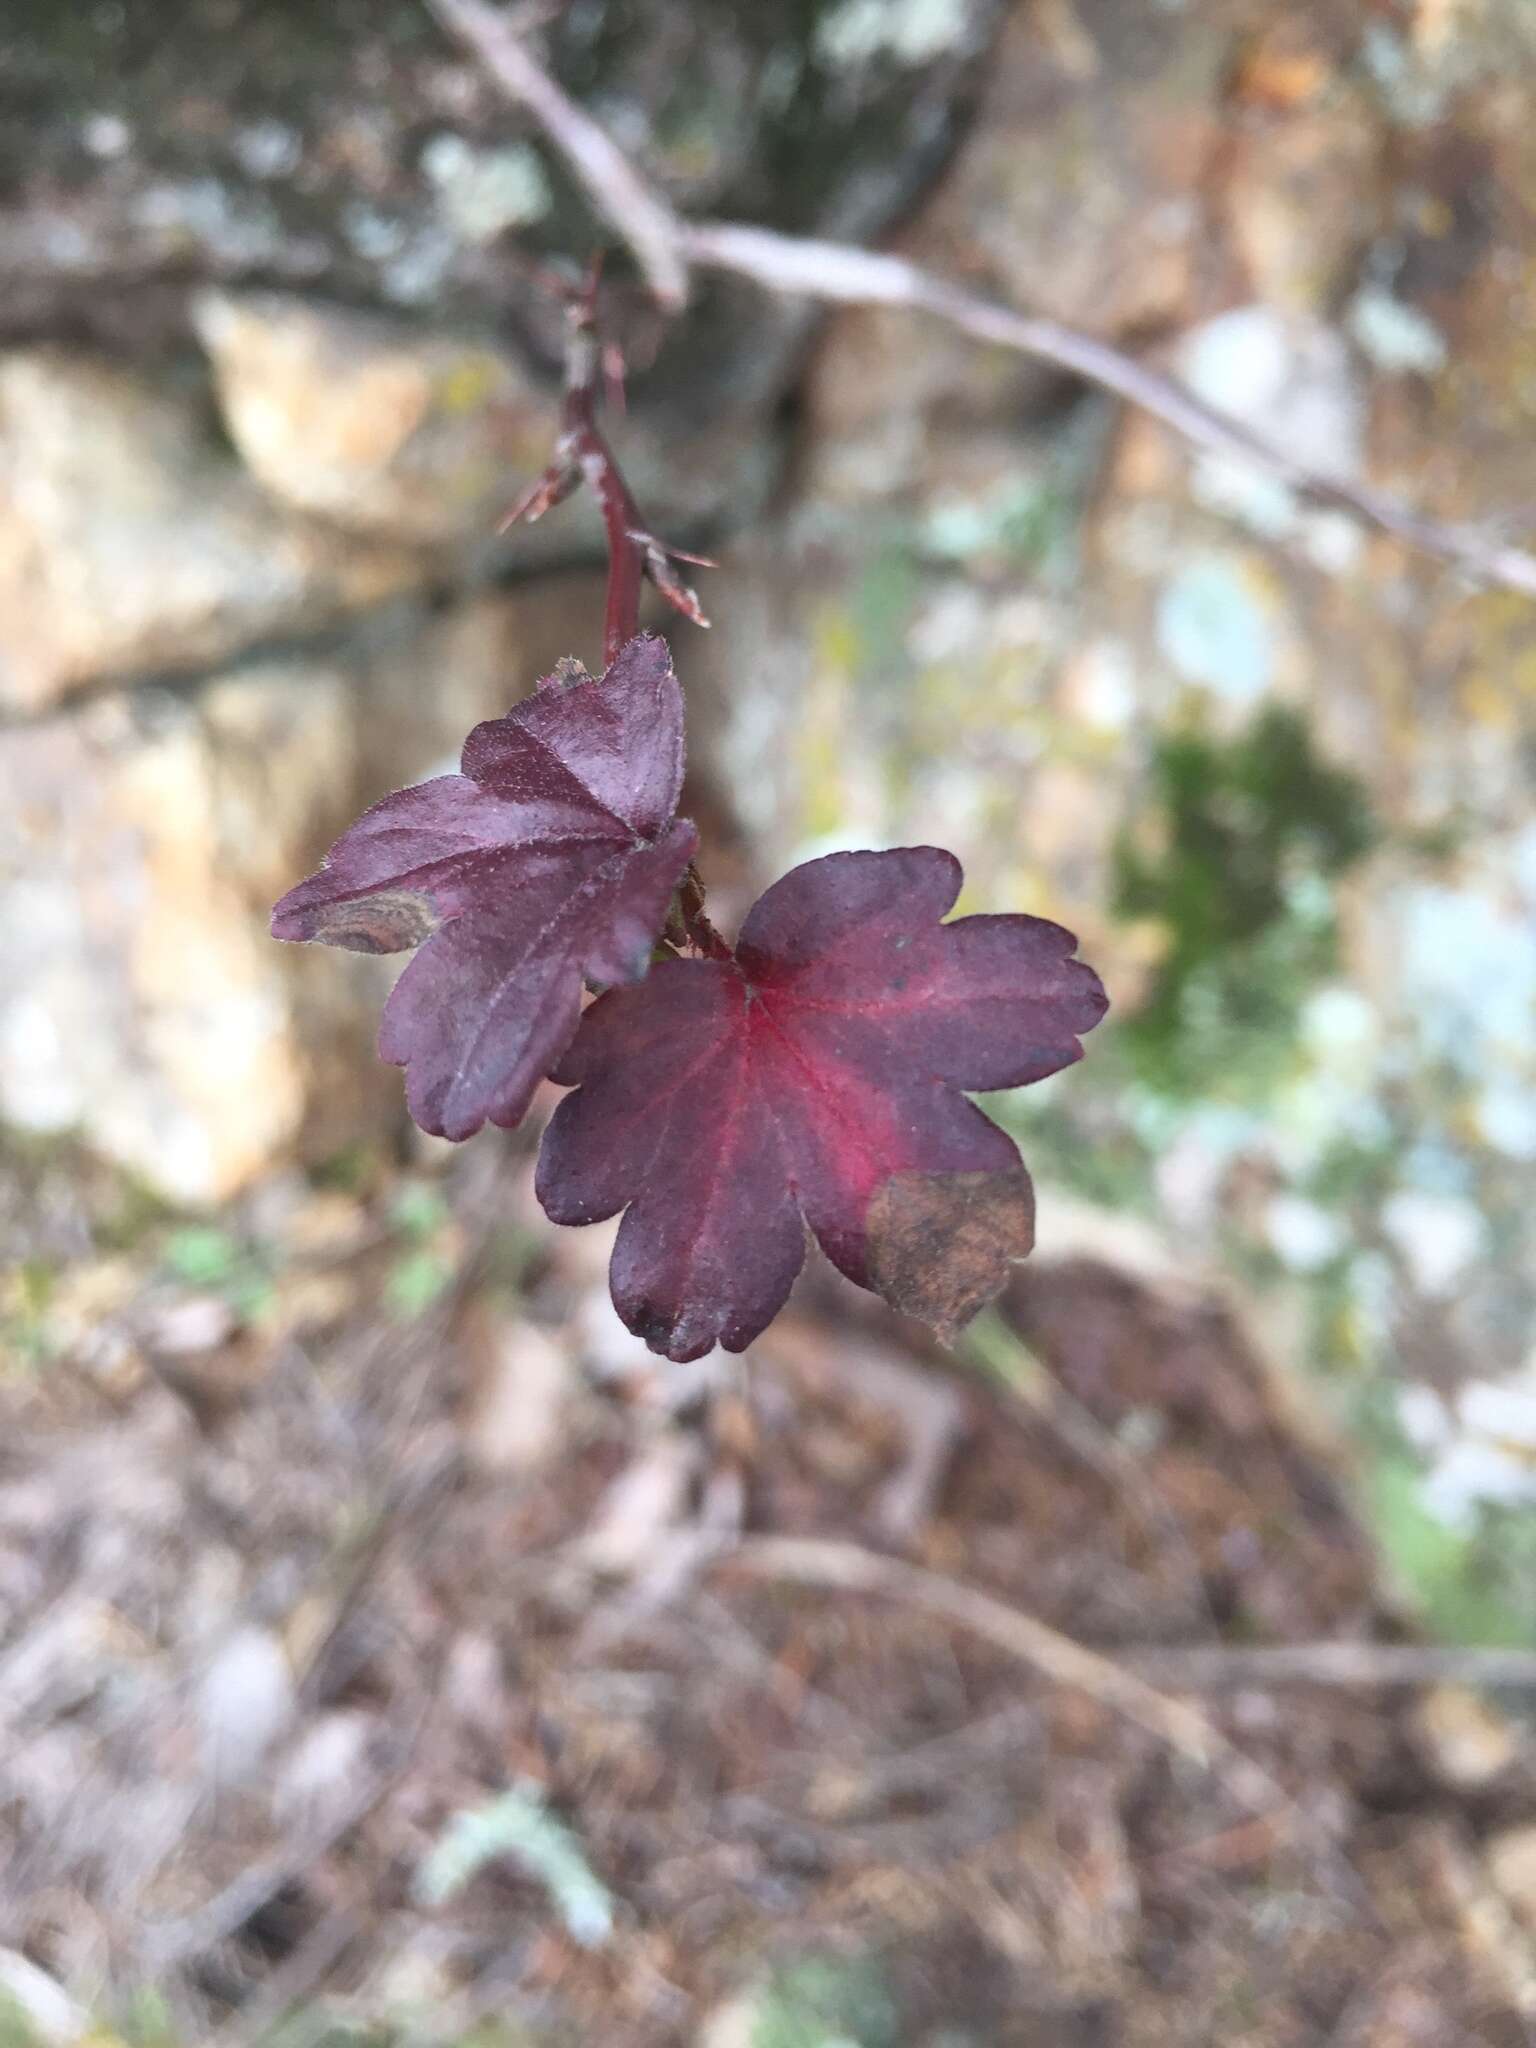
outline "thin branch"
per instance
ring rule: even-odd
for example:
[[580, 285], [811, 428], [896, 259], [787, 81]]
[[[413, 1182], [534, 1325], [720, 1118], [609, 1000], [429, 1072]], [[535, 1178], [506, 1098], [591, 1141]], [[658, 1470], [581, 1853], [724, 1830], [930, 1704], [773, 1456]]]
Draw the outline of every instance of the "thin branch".
[[478, 0], [425, 0], [441, 27], [463, 43], [512, 102], [528, 112], [563, 156], [600, 213], [605, 214], [629, 245], [660, 304], [673, 311], [682, 307], [688, 295], [687, 269], [679, 247], [682, 223], [670, 207], [646, 184], [603, 128], [578, 106], [527, 50], [522, 21]]
[[1326, 1641], [1268, 1646], [1199, 1645], [1139, 1650], [1130, 1657], [1137, 1670], [1159, 1681], [1182, 1688], [1217, 1689], [1230, 1685], [1254, 1686], [1304, 1684], [1360, 1690], [1453, 1683], [1474, 1688], [1536, 1689], [1536, 1650], [1386, 1644], [1367, 1641]]
[[1479, 524], [1442, 521], [1419, 513], [1385, 491], [1312, 468], [1280, 444], [1210, 405], [1185, 385], [1145, 366], [1111, 345], [1044, 317], [1029, 315], [958, 287], [897, 256], [725, 222], [687, 223], [649, 187], [622, 152], [531, 55], [517, 22], [479, 0], [424, 0], [440, 23], [466, 45], [511, 101], [532, 115], [632, 251], [658, 299], [674, 310], [686, 301], [688, 265], [741, 275], [775, 292], [849, 305], [880, 305], [931, 314], [982, 343], [1003, 347], [1059, 368], [1139, 408], [1199, 449], [1257, 465], [1276, 476], [1305, 501], [1346, 512], [1364, 524], [1487, 583], [1536, 597], [1536, 554], [1495, 541]]
[[1206, 403], [1184, 384], [1151, 370], [1112, 346], [1045, 317], [1025, 315], [953, 285], [898, 257], [726, 223], [704, 223], [685, 227], [681, 245], [691, 262], [751, 277], [775, 291], [800, 293], [832, 302], [896, 306], [932, 314], [976, 339], [1045, 361], [1133, 404], [1200, 449], [1266, 468], [1305, 500], [1344, 511], [1418, 551], [1434, 555], [1488, 582], [1536, 596], [1536, 555], [1492, 542], [1477, 525], [1439, 521], [1418, 513], [1386, 492], [1310, 468], [1281, 445]]
[[730, 961], [734, 957], [732, 949], [710, 921], [705, 910], [705, 893], [697, 866], [691, 861], [677, 892], [678, 911], [685, 940], [704, 957], [720, 961]]
[[1281, 1817], [1298, 1833], [1317, 1832], [1276, 1781], [1228, 1740], [1197, 1707], [1165, 1695], [1128, 1669], [1065, 1636], [1033, 1616], [978, 1589], [847, 1541], [767, 1537], [749, 1539], [727, 1553], [721, 1563], [757, 1578], [881, 1596], [964, 1629], [1033, 1668], [1053, 1683], [1074, 1688], [1146, 1731], [1200, 1770], [1216, 1774], [1235, 1798], [1252, 1812]]
[[550, 464], [522, 492], [500, 522], [503, 531], [521, 520], [532, 524], [586, 483], [597, 498], [605, 527], [609, 564], [605, 625], [605, 661], [611, 663], [638, 630], [641, 582], [648, 577], [673, 607], [698, 626], [708, 625], [695, 593], [674, 570], [674, 558], [714, 567], [710, 559], [670, 548], [647, 529], [618, 462], [597, 421], [600, 387], [610, 366], [597, 329], [597, 273], [595, 267], [586, 285], [566, 296], [567, 346], [560, 432]]

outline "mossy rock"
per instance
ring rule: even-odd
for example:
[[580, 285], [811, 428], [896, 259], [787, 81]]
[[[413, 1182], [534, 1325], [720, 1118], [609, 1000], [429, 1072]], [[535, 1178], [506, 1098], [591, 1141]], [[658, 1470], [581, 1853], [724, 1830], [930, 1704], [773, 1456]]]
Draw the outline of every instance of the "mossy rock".
[[[15, 0], [0, 22], [0, 251], [0, 339], [43, 335], [153, 348], [184, 327], [187, 286], [211, 282], [280, 285], [441, 320], [502, 324], [530, 309], [529, 264], [552, 253], [577, 257], [612, 238], [538, 136], [413, 0], [133, 0], [91, 9]], [[941, 161], [964, 110], [1000, 0], [898, 0], [871, 11], [865, 0], [716, 0], [682, 8], [673, 0], [580, 0], [546, 33], [549, 65], [678, 206], [814, 233], [869, 236], [888, 224]], [[652, 382], [775, 397], [806, 316], [745, 289], [709, 285], [671, 342]]]

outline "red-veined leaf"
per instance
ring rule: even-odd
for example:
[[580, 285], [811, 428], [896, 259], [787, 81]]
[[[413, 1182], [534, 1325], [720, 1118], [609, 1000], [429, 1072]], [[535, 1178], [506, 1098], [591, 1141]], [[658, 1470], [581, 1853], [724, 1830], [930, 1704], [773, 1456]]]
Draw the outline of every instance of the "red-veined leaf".
[[612, 1258], [611, 1285], [620, 1316], [659, 1353], [685, 1361], [719, 1343], [739, 1351], [763, 1331], [784, 1301], [803, 1261], [806, 1226], [844, 1275], [951, 1329], [983, 1305], [1032, 1241], [1032, 1197], [1015, 1145], [961, 1091], [1006, 1088], [1038, 1080], [1081, 1057], [1080, 1037], [1106, 1010], [1103, 988], [1062, 927], [1028, 916], [976, 916], [942, 924], [963, 879], [954, 857], [933, 847], [833, 855], [793, 870], [748, 913], [733, 961], [663, 961], [640, 987], [611, 992], [590, 1008], [554, 1079], [575, 1086], [544, 1135], [537, 1190], [557, 1223], [593, 1223], [627, 1208]]

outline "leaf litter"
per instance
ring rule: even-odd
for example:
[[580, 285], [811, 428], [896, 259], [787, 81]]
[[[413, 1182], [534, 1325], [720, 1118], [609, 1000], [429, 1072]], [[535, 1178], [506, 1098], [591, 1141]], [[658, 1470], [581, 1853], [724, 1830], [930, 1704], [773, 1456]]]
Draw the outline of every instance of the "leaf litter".
[[[895, 1554], [927, 1573], [977, 1588], [1129, 1667], [1142, 1646], [1402, 1636], [1337, 1472], [1294, 1424], [1229, 1309], [1080, 1253], [1015, 1272], [996, 1314], [1108, 1442], [1150, 1411], [1164, 1427], [1135, 1448], [1137, 1487], [1080, 1457], [1042, 1410], [956, 1365], [881, 1305], [814, 1270], [741, 1369], [697, 1379], [669, 1406], [663, 1360], [584, 1378], [598, 1282], [584, 1232], [544, 1244], [503, 1280], [494, 1232], [525, 1233], [536, 1215], [527, 1148], [490, 1163], [465, 1153], [431, 1182], [463, 1237], [456, 1278], [408, 1323], [378, 1319], [379, 1283], [408, 1244], [387, 1171], [355, 1198], [322, 1312], [264, 1339], [259, 1317], [236, 1335], [246, 1362], [220, 1401], [194, 1401], [123, 1318], [125, 1348], [45, 1346], [46, 1365], [0, 1381], [0, 1945], [118, 2027], [148, 1986], [179, 2043], [254, 2027], [275, 2000], [301, 2003], [338, 2037], [452, 2042], [489, 2020], [533, 2042], [692, 2043], [753, 1986], [856, 1980], [917, 2048], [942, 2038], [1155, 2048], [1217, 2040], [1261, 2048], [1522, 2043], [1518, 1968], [1531, 1939], [1482, 1852], [1536, 1811], [1536, 1774], [1517, 1726], [1476, 1780], [1440, 1769], [1421, 1695], [1238, 1685], [1200, 1701], [1227, 1738], [1337, 1834], [1337, 1865], [1321, 1862], [1101, 1702], [1043, 1678], [927, 1609], [731, 1573], [729, 1527], [661, 1601], [639, 1598], [708, 1490], [729, 1474], [749, 1533], [892, 1544], [884, 1503], [905, 1455], [889, 1392], [899, 1376], [942, 1379], [959, 1412], [953, 1455]], [[488, 1468], [472, 1449], [488, 1358], [516, 1357], [519, 1327], [572, 1357], [559, 1439], [514, 1472]], [[616, 1486], [670, 1439], [696, 1476], [652, 1530], [594, 1559], [582, 1547]], [[291, 1674], [283, 1713], [245, 1729], [234, 1690], [211, 1682], [239, 1640]], [[459, 1861], [452, 1895], [423, 1896], [470, 1814], [507, 1816], [513, 1853]], [[230, 1217], [225, 1226], [282, 1288], [301, 1223]], [[580, 1913], [611, 1900], [611, 1931], [588, 1946], [549, 1888], [586, 1881]], [[168, 1286], [155, 1225], [137, 1250], [146, 1298]], [[1178, 1554], [1144, 1506], [1151, 1492], [1181, 1532]]]

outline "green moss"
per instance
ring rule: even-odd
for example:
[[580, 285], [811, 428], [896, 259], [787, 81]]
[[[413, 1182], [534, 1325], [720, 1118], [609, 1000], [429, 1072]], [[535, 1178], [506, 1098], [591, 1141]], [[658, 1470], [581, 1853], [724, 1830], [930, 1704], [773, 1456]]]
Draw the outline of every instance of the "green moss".
[[1402, 1140], [1394, 1128], [1371, 1139], [1343, 1134], [1332, 1141], [1305, 1178], [1303, 1193], [1324, 1207], [1369, 1214], [1377, 1209], [1396, 1184]]
[[1250, 1095], [1272, 1085], [1292, 1054], [1303, 999], [1335, 966], [1339, 941], [1331, 885], [1368, 852], [1378, 837], [1363, 784], [1320, 760], [1301, 718], [1274, 707], [1232, 741], [1190, 727], [1162, 739], [1153, 758], [1146, 811], [1121, 834], [1115, 850], [1114, 913], [1126, 921], [1154, 921], [1164, 929], [1166, 949], [1148, 997], [1119, 1033], [1144, 1083], [1176, 1096]]
[[1412, 1460], [1402, 1453], [1384, 1452], [1370, 1473], [1366, 1505], [1378, 1541], [1406, 1591], [1435, 1635], [1447, 1641], [1471, 1645], [1524, 1646], [1536, 1640], [1536, 1513], [1514, 1510], [1489, 1511], [1477, 1533], [1467, 1535], [1436, 1520], [1422, 1505], [1420, 1476]]
[[1018, 1140], [1035, 1177], [1067, 1188], [1084, 1200], [1111, 1210], [1154, 1213], [1153, 1154], [1122, 1114], [1121, 1105], [1128, 1080], [1127, 1065], [1115, 1036], [1100, 1028], [1084, 1063], [1072, 1071], [1063, 1093], [1037, 1086], [979, 1097], [987, 1114]]
[[360, 1139], [347, 1144], [322, 1160], [311, 1170], [310, 1179], [313, 1186], [323, 1190], [334, 1190], [366, 1201], [392, 1181], [395, 1168], [384, 1144], [377, 1139]]
[[26, 2014], [18, 2003], [6, 1993], [0, 1992], [0, 2048], [40, 2048], [41, 2037], [31, 2024]]
[[169, 2003], [157, 1988], [142, 1985], [133, 1991], [121, 2012], [116, 2015], [116, 2027], [127, 2048], [178, 2048], [176, 2031]]
[[[333, 2001], [321, 1999], [297, 2007], [261, 2036], [264, 2048], [577, 2048], [566, 2032], [526, 2024], [507, 2015], [479, 2023], [466, 2032], [434, 2024], [426, 2012], [358, 2011], [361, 2000]], [[155, 1987], [142, 1987], [102, 2022], [102, 2031], [86, 2037], [103, 2045], [119, 2039], [127, 2048], [193, 2048], [200, 2035], [182, 2024], [165, 1995]], [[31, 2048], [33, 2035], [13, 2037], [4, 2031], [3, 2004], [0, 2000], [0, 2048]]]
[[967, 564], [994, 559], [1007, 566], [1043, 569], [1058, 559], [1077, 530], [1081, 506], [1065, 485], [1049, 475], [1008, 479], [979, 498], [942, 500], [929, 510], [921, 530], [924, 553], [940, 561]]
[[895, 2048], [900, 2028], [895, 2004], [877, 1964], [871, 1961], [811, 1956], [777, 1971], [764, 1995], [751, 2038], [753, 2048]]
[[[127, 1253], [178, 1217], [180, 1211], [130, 1171], [92, 1151], [74, 1132], [31, 1132], [0, 1123], [0, 1185], [15, 1194], [22, 1217], [42, 1217], [53, 1197], [60, 1196], [79, 1214], [96, 1251]], [[33, 1237], [25, 1232], [8, 1248], [23, 1256]]]
[[1082, 525], [1088, 500], [1100, 475], [1112, 416], [1108, 407], [1096, 398], [1086, 398], [1017, 457], [1009, 472], [980, 491], [939, 493], [926, 508], [916, 536], [923, 556], [930, 560], [964, 565], [988, 578], [1024, 574], [1032, 581], [1066, 591], [1078, 578]]
[[221, 1297], [241, 1320], [257, 1319], [273, 1300], [273, 1276], [267, 1254], [213, 1224], [199, 1223], [181, 1226], [168, 1236], [162, 1250], [162, 1263], [169, 1274], [185, 1286]]
[[917, 564], [910, 533], [905, 525], [893, 522], [880, 533], [857, 570], [848, 603], [858, 679], [883, 681], [888, 685], [893, 677], [910, 671], [906, 640], [919, 590]]
[[452, 1261], [430, 1246], [422, 1246], [403, 1252], [390, 1267], [384, 1293], [385, 1304], [391, 1316], [399, 1322], [411, 1322], [427, 1312], [453, 1282], [455, 1268]]
[[401, 1243], [384, 1284], [384, 1304], [393, 1319], [409, 1322], [424, 1314], [452, 1283], [458, 1265], [449, 1230], [453, 1215], [441, 1190], [430, 1182], [414, 1181], [402, 1187], [391, 1206], [391, 1221]]

